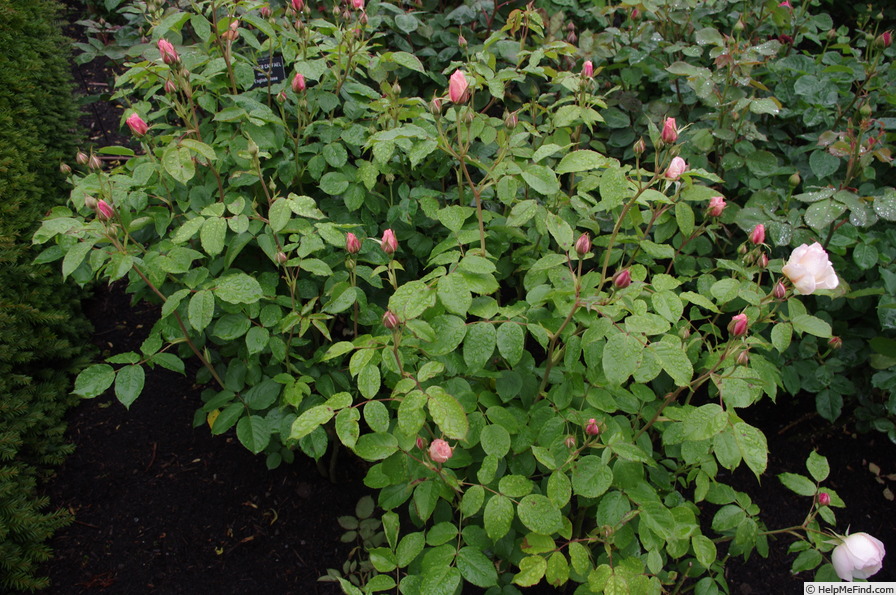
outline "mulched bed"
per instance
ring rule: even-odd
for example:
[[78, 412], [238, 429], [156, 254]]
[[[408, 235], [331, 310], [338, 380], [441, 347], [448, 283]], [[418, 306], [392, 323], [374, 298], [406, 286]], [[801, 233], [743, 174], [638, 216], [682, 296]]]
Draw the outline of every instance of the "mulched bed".
[[[57, 533], [51, 544], [55, 558], [45, 567], [54, 585], [44, 593], [71, 595], [81, 593], [216, 593], [220, 595], [252, 593], [338, 593], [336, 586], [316, 581], [329, 568], [341, 568], [354, 544], [341, 544], [337, 516], [352, 514], [359, 498], [368, 492], [361, 483], [365, 465], [346, 456], [340, 460], [338, 484], [321, 477], [312, 461], [300, 456], [294, 463], [269, 472], [262, 457], [254, 457], [229, 434], [214, 438], [206, 427], [192, 428], [193, 412], [201, 405], [200, 390], [186, 377], [159, 368], [147, 375], [147, 388], [128, 412], [110, 395], [83, 402], [69, 413], [68, 439], [77, 447], [46, 489], [54, 506], [68, 508], [75, 514], [75, 523]], [[878, 537], [896, 554], [896, 504], [885, 495], [885, 489], [896, 491], [896, 447], [880, 434], [853, 436], [847, 427], [833, 426], [814, 415], [814, 402], [810, 395], [798, 400], [782, 394], [777, 405], [766, 403], [743, 413], [746, 420], [766, 432], [771, 450], [770, 468], [760, 484], [746, 468], [734, 473], [735, 487], [754, 496], [770, 529], [801, 523], [811, 502], [784, 489], [774, 475], [783, 472], [805, 473], [804, 461], [813, 448], [829, 458], [833, 474], [826, 485], [836, 490], [850, 507], [838, 512], [838, 531], [865, 531]], [[147, 305], [131, 306], [121, 287], [100, 288], [84, 308], [96, 327], [94, 342], [105, 356], [137, 348], [157, 317], [157, 310]], [[811, 576], [790, 576], [789, 538], [774, 541], [770, 559], [730, 560], [726, 572], [734, 594], [790, 592]], [[96, 147], [129, 142], [119, 129], [121, 111], [107, 103], [94, 103], [85, 110], [84, 126]], [[91, 64], [73, 69], [83, 95], [103, 93], [111, 77], [103, 65]], [[889, 563], [874, 579], [896, 581], [896, 565]], [[554, 592], [541, 587], [529, 593]]]

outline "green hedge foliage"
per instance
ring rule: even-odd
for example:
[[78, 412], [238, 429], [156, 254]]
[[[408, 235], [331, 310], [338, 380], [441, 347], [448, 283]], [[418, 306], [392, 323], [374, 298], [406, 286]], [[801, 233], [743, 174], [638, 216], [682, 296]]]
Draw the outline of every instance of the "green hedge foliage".
[[63, 415], [73, 401], [69, 394], [71, 373], [81, 366], [88, 324], [79, 314], [79, 291], [60, 281], [47, 265], [35, 264], [31, 236], [39, 218], [63, 196], [63, 178], [58, 169], [63, 157], [74, 154], [76, 114], [64, 41], [56, 21], [58, 7], [47, 2], [30, 0], [3, 0], [0, 4], [0, 197], [0, 335], [0, 590], [33, 590], [46, 586], [48, 579], [38, 576], [39, 565], [51, 555], [45, 542], [57, 528], [69, 522], [66, 511], [48, 509], [48, 498], [40, 496], [39, 483], [52, 465], [58, 465], [73, 448], [65, 443]]

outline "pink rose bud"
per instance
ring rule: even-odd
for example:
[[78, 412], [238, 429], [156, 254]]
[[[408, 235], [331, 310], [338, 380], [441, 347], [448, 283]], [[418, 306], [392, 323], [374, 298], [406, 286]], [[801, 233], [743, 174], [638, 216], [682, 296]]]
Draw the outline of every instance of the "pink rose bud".
[[88, 167], [94, 170], [98, 170], [102, 169], [102, 162], [98, 156], [92, 154], [88, 160]]
[[708, 209], [708, 214], [713, 217], [720, 217], [722, 214], [726, 206], [726, 202], [723, 196], [715, 196], [710, 198]]
[[417, 448], [422, 450], [422, 449], [426, 448], [426, 442], [422, 437], [418, 436], [416, 439], [416, 446]]
[[429, 449], [429, 453], [432, 460], [437, 463], [445, 463], [453, 456], [453, 448], [443, 439], [434, 439], [430, 445]]
[[637, 7], [633, 7], [631, 11], [631, 16], [632, 20], [637, 20], [640, 18], [641, 14], [638, 8]]
[[303, 10], [304, 6], [304, 0], [291, 0], [291, 4], [293, 8], [296, 12], [300, 12]]
[[768, 262], [769, 262], [768, 256], [764, 253], [762, 253], [757, 260], [757, 265], [762, 268], [764, 268], [768, 266]]
[[464, 73], [462, 70], [458, 69], [452, 75], [449, 80], [448, 94], [450, 101], [457, 104], [466, 102], [469, 98], [468, 89], [468, 82]]
[[234, 19], [229, 25], [229, 29], [220, 35], [222, 38], [228, 41], [235, 41], [239, 37], [239, 33], [238, 29], [239, 25], [239, 21]]
[[519, 121], [517, 112], [513, 112], [508, 114], [505, 118], [504, 122], [505, 126], [509, 129], [513, 129], [517, 126]]
[[783, 8], [792, 9], [792, 6], [789, 0], [782, 0], [784, 1], [780, 2], [778, 6]]
[[575, 436], [571, 435], [568, 435], [564, 440], [564, 443], [568, 449], [573, 449], [576, 447], [577, 443]]
[[86, 165], [88, 162], [89, 158], [87, 154], [81, 151], [78, 151], [76, 155], [76, 163], [80, 164], [81, 165]]
[[680, 157], [674, 157], [664, 174], [666, 178], [673, 181], [678, 180], [683, 173], [688, 169], [688, 166], [684, 159]]
[[731, 322], [728, 327], [729, 332], [735, 336], [738, 337], [745, 335], [748, 328], [748, 319], [744, 312], [733, 317]]
[[175, 81], [168, 79], [165, 84], [164, 87], [165, 92], [171, 94], [175, 93], [177, 90], [177, 85], [173, 82]]
[[837, 336], [834, 336], [829, 339], [828, 343], [831, 349], [841, 349], [843, 342], [841, 338]]
[[593, 436], [599, 435], [600, 431], [599, 426], [594, 418], [590, 418], [587, 423], [585, 427], [585, 434]]
[[614, 275], [613, 282], [614, 286], [620, 289], [623, 289], [627, 287], [631, 284], [631, 275], [630, 270], [626, 269]]
[[831, 559], [836, 573], [843, 580], [849, 582], [856, 578], [861, 579], [866, 579], [880, 571], [882, 567], [882, 562], [886, 552], [882, 542], [870, 535], [859, 532], [842, 538], [842, 542], [836, 546], [832, 554]]
[[400, 324], [395, 314], [388, 310], [384, 314], [382, 318], [382, 322], [385, 327], [390, 330], [395, 328]]
[[291, 86], [294, 92], [299, 93], [305, 91], [306, 87], [306, 82], [304, 77], [301, 73], [297, 73], [292, 80]]
[[386, 254], [391, 256], [396, 251], [398, 247], [398, 243], [394, 233], [391, 229], [386, 229], [383, 234], [381, 241], [381, 245], [382, 249]]
[[661, 134], [661, 139], [664, 143], [671, 144], [676, 143], [678, 136], [678, 131], [675, 118], [670, 118], [666, 117], [664, 121], [663, 128]]
[[440, 98], [433, 98], [430, 104], [430, 112], [434, 115], [439, 115], [442, 110], [442, 104]]
[[286, 263], [289, 259], [288, 255], [282, 251], [279, 251], [276, 256], [276, 259], [278, 263], [282, 264]]
[[266, 19], [270, 18], [272, 14], [272, 10], [270, 6], [268, 5], [263, 5], [260, 9], [260, 16], [265, 19]]
[[740, 365], [744, 366], [748, 365], [750, 358], [749, 354], [749, 350], [744, 350], [738, 354], [736, 361]]
[[752, 243], [757, 245], [765, 243], [765, 229], [763, 224], [757, 224], [753, 229], [750, 234], [749, 238]]
[[280, 91], [277, 96], [277, 100], [280, 104], [285, 103], [287, 99], [287, 95], [285, 91]]
[[819, 492], [817, 495], [817, 501], [820, 506], [828, 506], [831, 501], [830, 495], [826, 492]]
[[590, 252], [592, 245], [589, 234], [587, 233], [582, 233], [575, 243], [575, 250], [578, 255], [582, 256]]
[[892, 41], [892, 34], [890, 31], [886, 31], [881, 34], [879, 38], [880, 40], [880, 44], [885, 48], [891, 47]]
[[360, 241], [355, 234], [349, 232], [346, 236], [346, 251], [351, 254], [356, 254], [360, 251], [361, 245]]
[[137, 113], [133, 113], [126, 119], [126, 123], [134, 134], [138, 136], [144, 136], [148, 131], [148, 125]]
[[639, 156], [643, 154], [646, 150], [646, 144], [643, 138], [639, 138], [633, 145], [633, 152]]
[[786, 288], [783, 283], [784, 282], [778, 281], [774, 287], [773, 292], [774, 297], [778, 299], [783, 299], [786, 295]]
[[363, 10], [365, 4], [364, 0], [352, 0], [351, 4], [352, 4], [353, 8], [357, 10]]
[[98, 203], [97, 199], [94, 196], [86, 195], [84, 201], [87, 208], [92, 210], [96, 210]]
[[460, 33], [458, 36], [458, 46], [462, 48], [463, 48], [467, 47], [468, 43], [464, 36]]
[[71, 173], [72, 169], [68, 164], [64, 163], [60, 163], [59, 167], [60, 171], [63, 175], [67, 175]]
[[163, 61], [166, 64], [174, 64], [180, 59], [174, 47], [170, 42], [165, 39], [159, 39], [157, 45]]
[[583, 63], [582, 76], [588, 78], [592, 78], [594, 74], [594, 70], [592, 61], [588, 60]]
[[112, 207], [104, 200], [101, 199], [97, 201], [96, 208], [99, 220], [107, 220], [112, 218], [114, 214]]

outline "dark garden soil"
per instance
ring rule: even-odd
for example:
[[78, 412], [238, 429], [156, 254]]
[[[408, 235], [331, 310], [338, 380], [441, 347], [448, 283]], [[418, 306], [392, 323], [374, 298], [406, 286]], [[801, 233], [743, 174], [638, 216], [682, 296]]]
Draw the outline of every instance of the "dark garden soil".
[[[352, 514], [359, 498], [368, 492], [361, 483], [365, 466], [345, 455], [340, 461], [338, 484], [321, 477], [312, 461], [299, 456], [294, 463], [269, 472], [262, 457], [254, 457], [230, 434], [213, 437], [207, 427], [192, 428], [193, 413], [200, 405], [199, 389], [190, 378], [157, 368], [147, 375], [147, 389], [128, 411], [109, 394], [80, 404], [70, 412], [68, 438], [77, 447], [46, 489], [53, 506], [72, 510], [76, 521], [58, 532], [50, 544], [55, 556], [45, 567], [53, 583], [46, 593], [64, 595], [83, 593], [159, 594], [339, 593], [332, 584], [316, 582], [328, 569], [341, 567], [353, 544], [341, 544], [337, 516]], [[744, 413], [746, 420], [762, 429], [770, 441], [771, 460], [761, 484], [744, 468], [733, 475], [734, 486], [753, 495], [770, 529], [800, 524], [810, 507], [809, 498], [795, 496], [783, 488], [775, 475], [782, 472], [805, 473], [804, 461], [813, 448], [828, 458], [833, 473], [825, 485], [837, 491], [849, 507], [838, 511], [838, 531], [865, 531], [881, 539], [892, 553], [884, 569], [873, 579], [896, 581], [896, 504], [896, 447], [880, 434], [854, 436], [846, 425], [833, 427], [815, 415], [813, 398], [793, 399], [782, 395], [776, 405], [769, 402]], [[131, 306], [121, 287], [99, 288], [84, 308], [96, 327], [93, 342], [104, 356], [137, 348], [157, 318], [157, 310], [147, 305]], [[809, 576], [792, 577], [789, 571], [794, 555], [785, 554], [791, 537], [772, 542], [770, 559], [753, 556], [748, 561], [730, 560], [727, 573], [733, 594], [792, 592]], [[119, 129], [120, 111], [104, 102], [86, 106], [84, 125], [96, 147], [128, 141]], [[92, 63], [74, 70], [83, 94], [102, 94], [111, 80], [103, 67]], [[554, 592], [538, 588], [531, 593]]]

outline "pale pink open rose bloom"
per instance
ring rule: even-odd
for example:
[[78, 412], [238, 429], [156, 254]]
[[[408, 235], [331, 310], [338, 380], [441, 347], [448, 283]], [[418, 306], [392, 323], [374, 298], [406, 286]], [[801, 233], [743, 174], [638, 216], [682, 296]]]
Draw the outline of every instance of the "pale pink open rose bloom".
[[452, 447], [443, 439], [435, 439], [430, 445], [429, 450], [430, 456], [433, 461], [437, 463], [444, 463], [452, 457], [453, 453]]
[[885, 549], [882, 542], [866, 533], [861, 532], [846, 536], [835, 548], [832, 555], [832, 562], [837, 575], [843, 580], [851, 583], [853, 579], [865, 579], [877, 573], [882, 567], [882, 561], [885, 555]]
[[468, 98], [467, 90], [469, 84], [463, 71], [459, 69], [453, 73], [449, 80], [448, 94], [450, 100], [454, 103], [465, 103]]
[[798, 293], [805, 295], [813, 294], [817, 289], [833, 289], [838, 286], [839, 280], [828, 257], [827, 251], [816, 241], [811, 246], [804, 244], [795, 249], [787, 263], [782, 269], [782, 273], [789, 278]]

